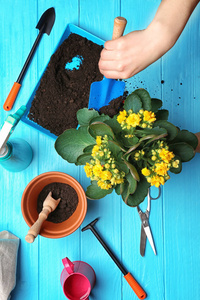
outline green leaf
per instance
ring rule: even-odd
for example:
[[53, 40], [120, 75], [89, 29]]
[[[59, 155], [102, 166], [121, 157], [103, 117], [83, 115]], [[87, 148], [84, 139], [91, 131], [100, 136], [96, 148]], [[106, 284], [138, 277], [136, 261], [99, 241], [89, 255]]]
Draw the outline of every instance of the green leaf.
[[129, 168], [123, 163], [125, 162], [121, 162], [121, 163], [117, 161], [117, 168], [121, 171], [125, 172], [125, 174], [128, 174], [129, 172]]
[[138, 95], [136, 96], [140, 96], [139, 97], [142, 102], [142, 106], [144, 110], [151, 111], [151, 98], [148, 92], [144, 89], [138, 89], [134, 91], [133, 94]]
[[83, 152], [86, 153], [92, 153], [92, 148], [93, 150], [94, 145], [96, 145], [96, 143], [91, 145], [90, 145], [85, 148], [84, 148]]
[[85, 165], [86, 163], [90, 163], [90, 161], [92, 158], [91, 153], [86, 153], [81, 155], [77, 158], [77, 162], [76, 165]]
[[155, 113], [157, 113], [158, 110], [161, 106], [162, 108], [162, 101], [156, 98], [152, 98], [151, 101], [151, 111]]
[[141, 101], [139, 96], [137, 96], [134, 92], [130, 94], [126, 99], [124, 103], [124, 109], [127, 111], [131, 110], [130, 109], [135, 113], [139, 112], [139, 111], [142, 107], [142, 101]]
[[86, 193], [86, 197], [92, 200], [97, 200], [102, 198], [111, 193], [112, 193], [113, 189], [106, 190], [102, 189], [98, 186], [96, 181], [92, 181], [90, 186], [87, 187]]
[[150, 185], [147, 181], [144, 176], [141, 176], [141, 178], [140, 182], [137, 183], [137, 188], [135, 192], [135, 193], [129, 195], [128, 199], [127, 200], [127, 205], [133, 207], [135, 207], [139, 205], [144, 200], [148, 193], [148, 189], [150, 186]]
[[129, 169], [131, 174], [136, 181], [140, 181], [140, 178], [138, 173], [136, 169], [131, 163], [124, 159], [123, 160], [124, 162]]
[[120, 185], [122, 184], [117, 184], [115, 188], [115, 191], [117, 194], [118, 195], [122, 194], [120, 192]]
[[125, 155], [129, 154], [137, 148], [139, 147], [139, 145], [143, 142], [140, 142], [136, 144], [127, 151], [124, 155]]
[[168, 110], [164, 109], [160, 110], [159, 109], [157, 113], [156, 114], [156, 120], [168, 120], [169, 112]]
[[102, 115], [95, 117], [94, 118], [90, 120], [90, 124], [96, 122], [105, 122], [105, 121], [110, 119], [111, 118], [107, 115], [102, 114]]
[[178, 143], [169, 145], [169, 149], [171, 152], [172, 150], [174, 154], [180, 157], [182, 162], [186, 162], [190, 160], [194, 157], [195, 153], [194, 148], [188, 144], [183, 142]]
[[55, 143], [55, 148], [58, 154], [64, 159], [71, 163], [76, 163], [78, 157], [83, 154], [83, 150], [87, 147], [92, 144], [95, 144], [95, 141], [93, 137], [89, 134], [87, 126], [81, 126], [77, 129], [69, 129], [63, 132], [57, 139]]
[[122, 149], [119, 144], [118, 145], [115, 141], [109, 140], [108, 141], [108, 146], [109, 150], [113, 153], [112, 154], [116, 160], [117, 160], [119, 153], [122, 152]]
[[178, 131], [177, 127], [170, 123], [170, 122], [163, 120], [158, 120], [160, 121], [156, 121], [154, 124], [154, 126], [159, 126], [160, 128], [164, 128], [166, 129], [168, 134], [167, 139], [167, 140], [171, 141], [172, 140], [177, 136], [178, 132]]
[[152, 135], [152, 134], [156, 135], [167, 134], [167, 130], [165, 128], [155, 127], [151, 129], [146, 128], [141, 130], [136, 130], [135, 133], [136, 134], [142, 137], [146, 135]]
[[125, 147], [130, 148], [128, 147], [132, 147], [132, 146], [137, 144], [139, 140], [136, 136], [129, 138], [127, 138], [123, 135], [121, 135], [119, 139]]
[[122, 129], [120, 124], [118, 123], [117, 119], [117, 115], [116, 115], [112, 118], [110, 118], [103, 123], [105, 123], [110, 126], [114, 133], [115, 134], [119, 134], [117, 133], [121, 132]]
[[133, 177], [130, 172], [129, 173], [126, 177], [127, 180], [129, 184], [129, 188], [130, 194], [133, 194], [135, 191], [137, 187], [137, 182]]
[[99, 115], [98, 111], [94, 110], [95, 109], [90, 110], [86, 108], [82, 108], [84, 109], [79, 109], [77, 112], [77, 118], [79, 125], [89, 125], [90, 121], [94, 118], [99, 116]]
[[177, 136], [173, 139], [171, 143], [174, 143], [185, 142], [191, 146], [192, 146], [195, 150], [198, 144], [198, 140], [196, 136], [192, 133], [186, 130], [182, 130], [178, 132]]
[[89, 127], [89, 131], [93, 137], [99, 136], [103, 136], [106, 135], [110, 136], [114, 139], [115, 137], [113, 132], [111, 128], [111, 127], [106, 124], [102, 122], [96, 122], [92, 123]]
[[127, 204], [127, 200], [130, 194], [129, 187], [129, 185], [127, 181], [126, 181], [123, 186], [123, 189], [121, 194], [122, 196], [123, 201]]
[[152, 142], [156, 140], [160, 140], [164, 138], [169, 134], [166, 133], [162, 133], [164, 134], [158, 135], [150, 139], [145, 145], [145, 146]]

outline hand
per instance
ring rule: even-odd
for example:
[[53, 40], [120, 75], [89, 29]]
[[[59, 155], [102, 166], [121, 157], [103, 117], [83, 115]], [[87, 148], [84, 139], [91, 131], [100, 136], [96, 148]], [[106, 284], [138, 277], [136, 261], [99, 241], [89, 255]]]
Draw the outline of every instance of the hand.
[[174, 43], [170, 37], [167, 31], [162, 29], [160, 25], [156, 25], [152, 24], [144, 30], [138, 31], [134, 31], [126, 35], [115, 40], [107, 41], [104, 46], [104, 48], [101, 53], [99, 63], [99, 67], [100, 71], [105, 77], [115, 79], [124, 79], [129, 78], [141, 71], [161, 57], [161, 56], [171, 48]]

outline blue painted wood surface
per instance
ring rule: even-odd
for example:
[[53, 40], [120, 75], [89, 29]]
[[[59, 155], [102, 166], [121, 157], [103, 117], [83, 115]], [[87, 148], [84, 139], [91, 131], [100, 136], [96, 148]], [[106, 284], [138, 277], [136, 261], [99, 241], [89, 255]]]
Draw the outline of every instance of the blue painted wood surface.
[[[140, 229], [140, 221], [136, 209], [127, 207], [120, 198], [114, 193], [98, 201], [88, 201], [88, 211], [82, 227], [95, 218], [100, 217], [96, 227], [124, 265], [135, 277], [147, 293], [149, 300], [200, 299], [200, 264], [199, 211], [200, 207], [199, 196], [200, 177], [199, 170], [199, 153], [191, 162], [184, 164], [182, 174], [173, 175], [162, 190], [161, 198], [152, 203], [150, 222], [158, 254], [155, 256], [148, 242], [144, 259], [139, 255]], [[17, 273], [17, 284], [11, 299], [22, 300], [65, 300], [60, 283], [60, 276], [62, 269], [61, 259], [67, 256], [72, 260], [83, 260], [90, 264], [96, 272], [97, 280], [90, 299], [101, 300], [133, 300], [137, 298], [114, 263], [89, 231], [82, 233], [80, 228], [70, 236], [61, 239], [51, 240], [39, 236], [33, 244], [27, 244], [24, 239], [28, 229], [21, 212], [21, 196], [26, 185], [37, 175], [47, 171], [60, 171], [65, 172], [77, 179], [85, 189], [89, 183], [82, 168], [67, 163], [58, 156], [54, 149], [54, 140], [28, 127], [21, 122], [12, 136], [25, 138], [32, 146], [34, 153], [33, 163], [21, 173], [9, 173], [1, 167], [0, 172], [1, 206], [0, 213], [0, 230], [9, 230], [21, 239], [19, 251]], [[56, 20], [50, 36], [44, 35], [25, 77], [15, 105], [11, 113], [27, 102], [68, 23], [75, 24], [105, 40], [110, 38], [112, 34], [113, 19], [120, 14], [129, 20], [125, 33], [145, 28], [153, 18], [160, 1], [102, 0], [91, 1], [87, 0], [42, 0], [27, 1], [19, 0], [0, 0], [0, 78], [1, 82], [0, 97], [0, 120], [2, 125], [8, 114], [2, 107], [13, 83], [17, 78], [27, 56], [38, 33], [35, 27], [39, 18], [46, 9], [52, 6], [56, 9]], [[136, 88], [146, 88], [152, 97], [162, 98], [165, 108], [170, 110], [170, 121], [181, 128], [196, 132], [200, 130], [199, 114], [200, 106], [200, 54], [199, 47], [200, 9], [198, 5], [178, 42], [164, 57], [137, 75], [127, 81], [127, 86], [130, 90]]]

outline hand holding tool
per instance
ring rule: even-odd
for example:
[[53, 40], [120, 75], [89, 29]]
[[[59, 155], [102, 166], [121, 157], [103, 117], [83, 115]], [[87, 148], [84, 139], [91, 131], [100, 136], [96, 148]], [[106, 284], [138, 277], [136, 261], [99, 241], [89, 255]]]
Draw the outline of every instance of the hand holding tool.
[[54, 24], [55, 18], [55, 11], [53, 7], [45, 11], [41, 17], [36, 27], [38, 30], [39, 28], [39, 33], [34, 43], [25, 63], [19, 76], [17, 80], [14, 84], [3, 106], [4, 110], [9, 111], [12, 107], [19, 91], [23, 77], [30, 62], [32, 58], [38, 44], [43, 34], [45, 33], [49, 35]]
[[150, 193], [150, 189], [148, 189], [148, 196], [147, 194], [148, 201], [147, 208], [144, 214], [138, 205], [137, 208], [142, 224], [141, 225], [141, 231], [140, 248], [140, 252], [141, 256], [144, 256], [145, 252], [146, 244], [146, 239], [147, 237], [153, 250], [156, 256], [156, 251], [152, 235], [151, 230], [149, 224], [149, 219], [151, 204], [151, 200], [155, 200], [159, 198], [160, 196], [160, 186], [159, 189], [159, 193], [157, 197], [155, 198], [151, 197]]
[[82, 229], [82, 231], [84, 231], [88, 229], [90, 229], [99, 241], [110, 256], [121, 271], [124, 275], [124, 277], [135, 293], [138, 297], [140, 299], [144, 299], [146, 298], [146, 294], [144, 290], [142, 288], [129, 272], [127, 272], [127, 271], [118, 260], [113, 253], [105, 243], [97, 232], [94, 227], [95, 223], [99, 220], [98, 219], [97, 217], [96, 219]]
[[55, 210], [59, 203], [61, 199], [56, 200], [53, 198], [52, 197], [52, 192], [49, 192], [49, 193], [43, 203], [43, 208], [39, 215], [39, 216], [37, 220], [31, 227], [28, 232], [28, 233], [25, 238], [25, 239], [28, 243], [32, 243], [38, 235], [42, 226], [43, 223], [47, 218], [49, 214], [50, 213]]
[[[123, 96], [124, 92], [125, 84], [123, 81], [118, 81], [114, 79], [109, 79], [105, 77], [102, 81], [94, 82], [91, 84], [89, 102], [89, 108], [93, 108], [97, 110], [98, 110], [103, 106], [104, 106], [112, 100], [113, 100], [121, 96]], [[112, 39], [116, 39], [122, 36], [127, 23], [126, 19], [122, 17], [116, 17], [114, 21], [114, 23], [113, 34]]]

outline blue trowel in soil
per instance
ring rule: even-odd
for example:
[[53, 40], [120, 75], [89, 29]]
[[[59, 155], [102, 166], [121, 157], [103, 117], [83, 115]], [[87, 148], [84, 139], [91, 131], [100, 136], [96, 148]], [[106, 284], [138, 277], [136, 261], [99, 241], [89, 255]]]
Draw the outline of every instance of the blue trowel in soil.
[[[122, 81], [118, 81], [114, 79], [109, 79], [105, 77], [104, 77], [102, 81], [94, 82], [91, 84], [89, 102], [89, 108], [95, 108], [93, 109], [98, 110], [103, 106], [108, 105], [110, 101], [115, 99], [121, 96], [123, 96], [125, 87], [125, 83]], [[116, 17], [114, 21], [114, 23], [113, 34], [112, 39], [116, 39], [122, 36], [127, 23], [126, 19], [122, 17]]]

